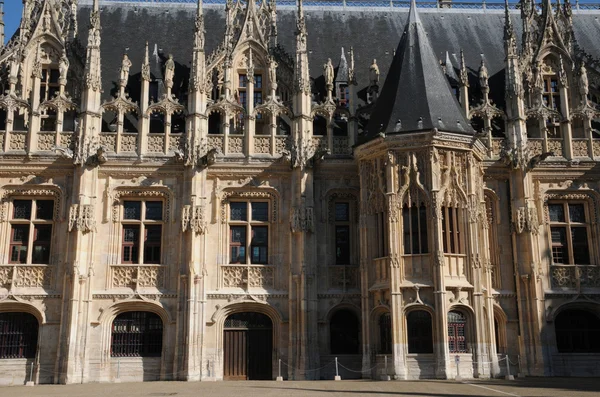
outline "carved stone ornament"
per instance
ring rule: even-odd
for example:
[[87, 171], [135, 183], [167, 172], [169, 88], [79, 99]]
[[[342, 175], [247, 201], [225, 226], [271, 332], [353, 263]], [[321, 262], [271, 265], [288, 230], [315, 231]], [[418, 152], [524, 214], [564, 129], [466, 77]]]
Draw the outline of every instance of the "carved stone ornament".
[[73, 229], [78, 230], [85, 234], [89, 232], [95, 231], [96, 226], [96, 222], [94, 214], [94, 204], [74, 204], [70, 206], [69, 217], [69, 221], [68, 230], [70, 233]]
[[520, 207], [516, 209], [515, 220], [513, 226], [517, 234], [520, 234], [524, 232], [529, 232], [535, 234], [539, 234], [539, 222], [536, 208], [524, 207]]
[[205, 206], [202, 204], [194, 206], [190, 205], [184, 205], [182, 212], [182, 231], [185, 232], [189, 230], [193, 231], [197, 234], [206, 234], [207, 228], [207, 223], [205, 215], [204, 216]]
[[290, 227], [293, 232], [314, 232], [314, 215], [313, 208], [302, 205], [292, 207], [290, 211]]

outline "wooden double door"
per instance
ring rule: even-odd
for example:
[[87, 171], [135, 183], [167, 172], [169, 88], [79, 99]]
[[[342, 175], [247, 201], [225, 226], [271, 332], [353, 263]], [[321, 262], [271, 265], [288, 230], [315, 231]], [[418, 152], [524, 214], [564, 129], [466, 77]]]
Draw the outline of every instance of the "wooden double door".
[[272, 321], [266, 316], [259, 313], [236, 313], [226, 319], [224, 333], [224, 379], [229, 380], [272, 380], [272, 358], [273, 342]]

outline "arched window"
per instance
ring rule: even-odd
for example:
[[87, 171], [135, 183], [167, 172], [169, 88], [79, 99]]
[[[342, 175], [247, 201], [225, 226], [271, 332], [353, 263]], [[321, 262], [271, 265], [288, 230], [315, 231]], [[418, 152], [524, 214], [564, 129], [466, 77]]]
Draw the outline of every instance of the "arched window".
[[28, 313], [0, 313], [0, 359], [34, 358], [36, 353], [38, 334], [38, 321], [34, 316]]
[[330, 323], [330, 338], [331, 354], [359, 354], [359, 346], [360, 342], [359, 335], [359, 322], [357, 316], [350, 310], [344, 309], [336, 312], [332, 317]]
[[379, 324], [380, 346], [379, 354], [392, 354], [392, 324], [391, 317], [390, 313], [383, 313], [379, 318]]
[[555, 326], [557, 348], [560, 353], [600, 353], [600, 318], [596, 315], [585, 310], [568, 310], [562, 312], [556, 317]]
[[445, 206], [442, 209], [442, 232], [444, 253], [453, 254], [463, 254], [463, 245], [461, 237], [462, 219], [460, 208]]
[[162, 349], [163, 324], [161, 318], [155, 313], [139, 311], [141, 312], [126, 312], [117, 316], [113, 322], [112, 329], [111, 357], [160, 357]]
[[425, 204], [423, 202], [419, 207], [415, 202], [410, 208], [407, 204], [405, 204], [402, 211], [404, 240], [404, 254], [423, 254], [428, 253], [427, 218], [427, 212]]
[[433, 353], [433, 344], [432, 321], [430, 313], [423, 310], [415, 310], [408, 313], [407, 318], [408, 353], [423, 353], [428, 354]]
[[456, 311], [450, 311], [448, 314], [448, 344], [450, 353], [467, 353], [466, 329], [466, 325], [467, 321], [466, 316], [462, 312]]

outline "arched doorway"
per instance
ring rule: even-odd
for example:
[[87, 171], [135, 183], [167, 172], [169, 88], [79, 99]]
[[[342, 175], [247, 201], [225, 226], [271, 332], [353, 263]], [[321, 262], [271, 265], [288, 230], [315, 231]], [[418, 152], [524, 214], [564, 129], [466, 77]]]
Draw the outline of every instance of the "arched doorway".
[[224, 328], [224, 379], [229, 380], [272, 380], [272, 363], [273, 325], [271, 319], [264, 314], [253, 312], [232, 313], [225, 321]]
[[360, 332], [360, 326], [359, 321], [356, 315], [353, 311], [346, 309], [342, 309], [333, 314], [330, 321], [330, 342], [331, 354], [359, 354], [360, 340], [359, 334]]

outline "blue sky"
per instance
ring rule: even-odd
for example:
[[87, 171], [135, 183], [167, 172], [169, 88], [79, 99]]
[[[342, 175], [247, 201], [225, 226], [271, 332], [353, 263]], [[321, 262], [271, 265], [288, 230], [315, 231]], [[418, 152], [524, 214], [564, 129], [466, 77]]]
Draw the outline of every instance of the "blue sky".
[[20, 22], [22, 11], [22, 1], [18, 0], [5, 0], [4, 8], [5, 34], [5, 41], [8, 41], [12, 36], [14, 32], [18, 27]]

